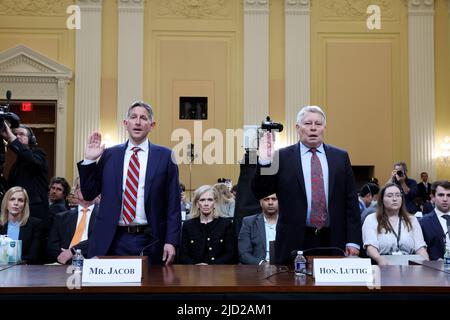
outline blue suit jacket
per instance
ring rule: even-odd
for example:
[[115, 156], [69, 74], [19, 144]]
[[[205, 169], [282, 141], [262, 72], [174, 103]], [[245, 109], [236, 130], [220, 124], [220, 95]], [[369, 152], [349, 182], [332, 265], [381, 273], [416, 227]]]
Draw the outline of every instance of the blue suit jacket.
[[438, 219], [439, 219], [434, 209], [430, 214], [424, 215], [423, 218], [419, 219], [419, 223], [420, 223], [425, 241], [427, 245], [427, 250], [429, 254], [430, 260], [436, 260], [443, 257], [445, 249], [445, 242], [446, 236], [444, 231]]
[[249, 216], [243, 218], [242, 225], [239, 235], [238, 239], [239, 259], [242, 264], [254, 264], [258, 265], [262, 260], [265, 260], [267, 248], [266, 247], [266, 241], [265, 226], [263, 214], [257, 214]]
[[[268, 195], [276, 193], [278, 198], [279, 208], [279, 217], [277, 223], [275, 247], [275, 264], [289, 264], [293, 262], [292, 251], [305, 249], [303, 245], [307, 214], [307, 201], [304, 178], [299, 149], [299, 143], [279, 150], [278, 165], [278, 171], [272, 175], [261, 175], [261, 168], [259, 164], [252, 185], [256, 198], [261, 199]], [[328, 213], [330, 227], [330, 246], [345, 249], [346, 243], [362, 244], [361, 220], [354, 178], [348, 153], [343, 150], [324, 143], [324, 148], [328, 164], [329, 172]]]
[[[163, 245], [167, 243], [178, 247], [180, 240], [181, 221], [180, 204], [180, 195], [178, 173], [178, 167], [172, 159], [172, 153], [170, 149], [150, 143], [145, 181], [144, 201], [147, 220], [152, 229], [152, 236], [159, 240], [151, 249], [151, 255], [156, 262], [162, 259]], [[115, 234], [120, 217], [122, 204], [123, 170], [125, 153], [128, 142], [105, 150], [98, 163], [83, 165], [79, 161], [78, 166], [80, 177], [80, 185], [83, 196], [88, 201], [92, 200], [100, 194], [102, 195], [98, 214], [94, 226], [89, 247], [88, 257], [107, 254]]]

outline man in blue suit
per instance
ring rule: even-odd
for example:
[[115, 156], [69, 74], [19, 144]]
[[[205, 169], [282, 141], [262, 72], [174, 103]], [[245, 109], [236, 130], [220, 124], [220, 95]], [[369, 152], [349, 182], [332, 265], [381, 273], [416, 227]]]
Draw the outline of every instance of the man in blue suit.
[[[101, 193], [100, 206], [90, 241], [88, 257], [107, 255], [148, 255], [152, 263], [164, 261], [167, 265], [173, 262], [180, 239], [181, 220], [178, 166], [173, 159], [171, 150], [151, 143], [147, 136], [155, 126], [152, 107], [142, 102], [136, 102], [130, 106], [127, 116], [123, 123], [129, 135], [129, 140], [125, 143], [106, 149], [101, 142], [101, 133], [95, 132], [90, 135], [85, 150], [84, 160], [78, 163], [82, 193], [85, 199], [92, 200]], [[96, 161], [101, 156], [100, 161]]]
[[450, 182], [445, 180], [433, 182], [431, 189], [431, 198], [435, 205], [434, 210], [419, 220], [427, 247], [428, 252], [431, 260], [436, 260], [443, 257], [446, 246], [450, 246], [450, 242], [448, 226], [450, 225], [450, 205]]
[[[341, 149], [323, 143], [326, 124], [326, 115], [319, 106], [307, 106], [298, 111], [296, 127], [300, 142], [279, 150], [273, 155], [273, 140], [271, 132], [266, 132], [261, 141], [259, 150], [260, 156], [252, 187], [257, 198], [260, 199], [276, 192], [279, 203], [279, 216], [276, 230], [275, 253], [275, 264], [289, 264], [293, 262], [292, 251], [323, 247], [335, 247], [339, 249], [331, 251], [308, 251], [312, 255], [342, 254], [344, 249], [347, 255], [358, 255], [362, 237], [360, 216], [354, 178], [348, 153]], [[265, 167], [271, 164], [270, 169]]]
[[242, 225], [238, 239], [239, 259], [242, 264], [248, 264], [259, 265], [268, 263], [270, 260], [269, 252], [270, 242], [275, 240], [276, 232], [276, 226], [278, 218], [278, 200], [275, 194], [272, 194], [260, 200], [260, 204], [262, 209], [262, 213], [249, 216], [243, 218]]

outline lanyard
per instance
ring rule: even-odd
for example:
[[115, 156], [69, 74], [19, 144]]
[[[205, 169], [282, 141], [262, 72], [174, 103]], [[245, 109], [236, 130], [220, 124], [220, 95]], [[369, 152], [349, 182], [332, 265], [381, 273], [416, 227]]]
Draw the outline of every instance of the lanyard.
[[390, 222], [389, 220], [388, 222], [390, 227], [393, 233], [396, 238], [397, 242], [397, 251], [400, 251], [399, 246], [399, 244], [401, 236], [401, 220], [402, 220], [401, 216], [399, 216], [398, 223], [398, 229], [397, 234], [395, 231]]

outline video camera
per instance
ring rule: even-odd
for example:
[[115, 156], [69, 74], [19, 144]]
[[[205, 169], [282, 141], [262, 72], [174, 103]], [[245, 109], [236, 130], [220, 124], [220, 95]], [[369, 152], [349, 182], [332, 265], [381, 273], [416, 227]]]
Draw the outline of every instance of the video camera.
[[9, 111], [9, 104], [11, 97], [11, 91], [7, 90], [6, 94], [6, 98], [7, 100], [6, 105], [0, 105], [0, 131], [4, 129], [4, 125], [6, 121], [9, 125], [12, 130], [13, 129], [19, 127], [20, 122], [20, 118], [16, 114]]
[[273, 122], [270, 118], [270, 116], [267, 116], [265, 121], [263, 121], [260, 128], [263, 130], [272, 131], [282, 132], [283, 130], [283, 125], [280, 123]]
[[244, 146], [243, 146], [245, 150], [257, 150], [259, 147], [259, 141], [260, 137], [263, 133], [263, 131], [268, 131], [273, 132], [271, 131], [283, 132], [283, 124], [275, 122], [271, 120], [270, 116], [267, 116], [265, 120], [261, 124], [260, 126], [254, 125], [245, 125], [244, 128]]

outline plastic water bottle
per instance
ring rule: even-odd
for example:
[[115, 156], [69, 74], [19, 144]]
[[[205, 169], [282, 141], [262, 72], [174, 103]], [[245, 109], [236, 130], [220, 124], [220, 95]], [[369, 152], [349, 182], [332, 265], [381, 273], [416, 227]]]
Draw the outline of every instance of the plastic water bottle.
[[297, 255], [294, 261], [294, 267], [296, 276], [297, 275], [305, 274], [306, 272], [306, 266], [307, 262], [305, 257], [303, 255], [303, 251], [299, 251], [301, 250], [297, 251]]
[[447, 247], [445, 251], [444, 258], [443, 256], [444, 262], [444, 269], [446, 270], [450, 270], [450, 248]]
[[75, 254], [72, 259], [72, 266], [74, 266], [76, 272], [82, 272], [84, 258], [81, 252], [81, 249], [76, 249]]

